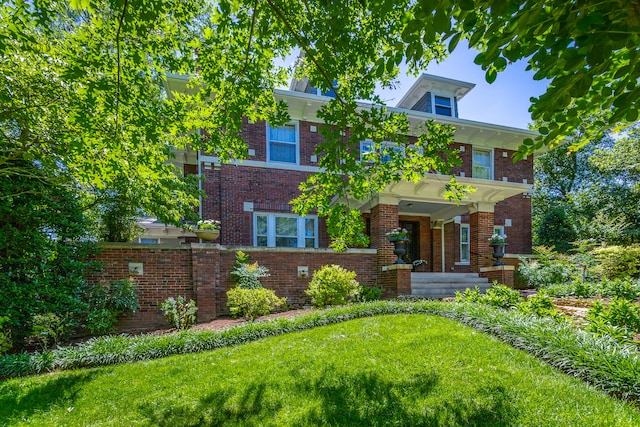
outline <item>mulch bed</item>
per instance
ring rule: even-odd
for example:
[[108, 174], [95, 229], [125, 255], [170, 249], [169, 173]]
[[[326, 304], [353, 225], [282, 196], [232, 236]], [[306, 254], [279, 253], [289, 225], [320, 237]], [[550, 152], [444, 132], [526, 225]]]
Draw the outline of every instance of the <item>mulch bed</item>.
[[[247, 321], [241, 318], [236, 319], [228, 317], [222, 317], [224, 318], [219, 318], [207, 323], [196, 324], [189, 329], [193, 330], [222, 330], [247, 323]], [[313, 309], [299, 309], [297, 310], [292, 310], [284, 312], [275, 313], [257, 318], [254, 322], [259, 322], [268, 321], [275, 318], [282, 318], [280, 317], [291, 318], [306, 313], [316, 311]], [[148, 332], [147, 334], [158, 335], [166, 334], [176, 332], [176, 329], [168, 329], [166, 330], [157, 330], [152, 332]]]

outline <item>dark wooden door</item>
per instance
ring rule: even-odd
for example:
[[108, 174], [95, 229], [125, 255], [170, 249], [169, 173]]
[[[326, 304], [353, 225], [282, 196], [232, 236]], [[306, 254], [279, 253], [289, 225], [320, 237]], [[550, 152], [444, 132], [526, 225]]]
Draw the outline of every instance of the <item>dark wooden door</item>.
[[419, 222], [409, 221], [400, 221], [400, 227], [407, 229], [408, 233], [409, 242], [407, 244], [407, 254], [403, 257], [406, 262], [411, 262], [417, 259], [420, 259], [420, 243]]

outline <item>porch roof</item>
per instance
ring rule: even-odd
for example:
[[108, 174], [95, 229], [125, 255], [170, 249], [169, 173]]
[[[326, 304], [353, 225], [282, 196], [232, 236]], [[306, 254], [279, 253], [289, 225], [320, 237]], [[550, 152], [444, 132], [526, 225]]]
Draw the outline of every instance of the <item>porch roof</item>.
[[508, 198], [522, 194], [523, 198], [527, 196], [526, 192], [534, 186], [528, 184], [461, 177], [455, 177], [459, 183], [471, 186], [477, 190], [470, 194], [459, 204], [444, 199], [446, 186], [449, 182], [449, 176], [433, 174], [426, 177], [417, 183], [402, 181], [388, 186], [381, 192], [365, 200], [343, 200], [349, 202], [350, 206], [359, 208], [363, 212], [369, 212], [371, 208], [379, 204], [397, 205], [400, 215], [419, 215], [430, 216], [432, 221], [446, 221], [456, 216], [479, 212], [493, 212], [495, 204]]

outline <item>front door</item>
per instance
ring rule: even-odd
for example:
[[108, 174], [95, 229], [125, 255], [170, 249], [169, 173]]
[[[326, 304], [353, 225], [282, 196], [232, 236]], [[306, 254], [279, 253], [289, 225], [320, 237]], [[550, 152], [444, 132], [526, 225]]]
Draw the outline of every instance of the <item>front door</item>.
[[411, 262], [417, 259], [420, 259], [420, 243], [419, 222], [409, 221], [400, 221], [400, 227], [407, 229], [409, 241], [407, 244], [407, 254], [403, 257], [406, 262]]

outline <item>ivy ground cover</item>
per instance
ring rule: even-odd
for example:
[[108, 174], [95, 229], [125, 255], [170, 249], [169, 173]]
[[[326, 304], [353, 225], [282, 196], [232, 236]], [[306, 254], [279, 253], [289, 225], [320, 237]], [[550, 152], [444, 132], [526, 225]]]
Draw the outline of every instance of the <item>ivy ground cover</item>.
[[7, 380], [0, 384], [0, 425], [159, 425], [185, 426], [208, 425], [315, 425], [544, 426], [640, 426], [640, 413], [629, 404], [612, 398], [576, 379], [561, 373], [537, 359], [498, 340], [449, 319], [419, 314], [363, 318], [197, 354], [183, 355], [148, 361]]

